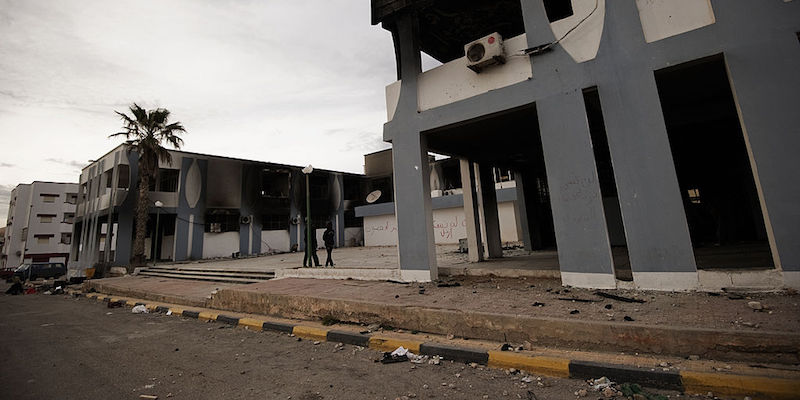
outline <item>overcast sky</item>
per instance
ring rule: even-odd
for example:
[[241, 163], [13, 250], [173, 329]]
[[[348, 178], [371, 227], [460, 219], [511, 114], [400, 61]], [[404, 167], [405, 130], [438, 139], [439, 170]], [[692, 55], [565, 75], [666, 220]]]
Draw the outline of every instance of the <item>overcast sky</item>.
[[396, 79], [392, 36], [381, 27], [370, 25], [370, 1], [366, 0], [169, 0], [108, 1], [104, 0], [0, 0], [0, 226], [5, 226], [10, 190], [20, 183], [39, 181], [77, 182], [81, 168], [122, 141], [106, 138], [122, 126], [114, 110], [125, 111], [132, 101], [146, 108], [165, 107], [187, 128], [184, 150], [211, 154], [363, 173], [363, 154], [390, 147], [381, 141], [383, 124], [386, 120], [384, 87]]

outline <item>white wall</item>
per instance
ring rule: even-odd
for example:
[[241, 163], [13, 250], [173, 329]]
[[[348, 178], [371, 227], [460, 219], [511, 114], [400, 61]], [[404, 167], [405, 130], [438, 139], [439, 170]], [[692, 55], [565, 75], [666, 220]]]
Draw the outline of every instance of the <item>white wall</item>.
[[710, 0], [636, 0], [639, 15], [646, 42], [652, 42], [680, 34], [715, 23], [715, 18]]
[[285, 230], [262, 230], [261, 235], [262, 244], [261, 245], [261, 252], [265, 253], [270, 251], [270, 249], [277, 251], [281, 251], [286, 252], [290, 251], [290, 242], [289, 231]]
[[[439, 209], [433, 211], [433, 220], [435, 244], [456, 244], [460, 238], [466, 238], [466, 221], [462, 207]], [[397, 245], [397, 226], [394, 214], [387, 214], [383, 215], [364, 217], [364, 240], [365, 246], [384, 246]], [[513, 201], [499, 203], [498, 209], [501, 231], [501, 240], [505, 242], [518, 241], [515, 211]]]
[[[448, 104], [520, 82], [532, 77], [531, 64], [528, 57], [522, 56], [511, 56], [527, 48], [526, 36], [522, 34], [512, 38], [504, 38], [504, 44], [506, 55], [506, 64], [494, 66], [487, 68], [479, 74], [468, 68], [466, 57], [462, 57], [422, 73], [419, 77], [419, 87], [418, 98], [419, 110], [423, 111]], [[400, 91], [400, 80], [391, 84], [386, 88], [387, 116], [391, 119], [396, 109]]]
[[221, 233], [205, 233], [203, 236], [203, 253], [202, 258], [226, 257], [230, 257], [231, 254], [239, 251], [239, 232], [225, 232]]

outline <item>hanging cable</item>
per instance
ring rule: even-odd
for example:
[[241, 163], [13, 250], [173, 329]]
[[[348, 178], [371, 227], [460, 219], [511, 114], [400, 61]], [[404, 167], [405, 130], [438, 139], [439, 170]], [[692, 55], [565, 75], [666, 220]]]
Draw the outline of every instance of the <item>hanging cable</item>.
[[514, 56], [537, 55], [545, 53], [550, 51], [554, 46], [558, 44], [581, 25], [589, 18], [595, 13], [599, 6], [599, 0], [595, 0], [595, 4], [594, 7], [590, 13], [579, 21], [576, 25], [571, 28], [564, 34], [561, 37], [554, 41], [546, 44], [540, 45], [525, 49], [514, 55]]

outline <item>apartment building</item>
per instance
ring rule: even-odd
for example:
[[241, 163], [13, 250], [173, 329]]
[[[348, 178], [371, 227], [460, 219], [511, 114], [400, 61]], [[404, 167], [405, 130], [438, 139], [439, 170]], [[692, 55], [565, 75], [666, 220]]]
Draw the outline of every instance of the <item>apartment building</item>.
[[30, 184], [19, 184], [11, 193], [5, 232], [5, 242], [0, 255], [0, 267], [14, 267], [26, 262], [67, 262], [72, 242], [72, 235], [77, 199], [78, 185], [74, 183], [61, 183], [36, 181]]

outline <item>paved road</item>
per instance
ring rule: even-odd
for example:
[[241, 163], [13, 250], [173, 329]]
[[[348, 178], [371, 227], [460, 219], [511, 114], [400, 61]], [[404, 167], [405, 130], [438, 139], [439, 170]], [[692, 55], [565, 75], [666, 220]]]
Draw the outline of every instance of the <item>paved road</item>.
[[[575, 390], [588, 388], [587, 383], [577, 380], [532, 377], [533, 383], [520, 382], [521, 375], [509, 375], [504, 371], [471, 367], [458, 363], [444, 362], [440, 365], [382, 364], [373, 361], [381, 356], [379, 352], [348, 345], [339, 350], [336, 343], [315, 343], [272, 332], [258, 332], [160, 314], [132, 314], [129, 308], [108, 309], [105, 304], [62, 296], [30, 295], [26, 296], [0, 296], [0, 348], [5, 359], [0, 364], [0, 399], [138, 399], [141, 394], [157, 395], [161, 399], [395, 399], [399, 397], [430, 399], [502, 399], [575, 400]], [[603, 397], [590, 391], [589, 399]]]

